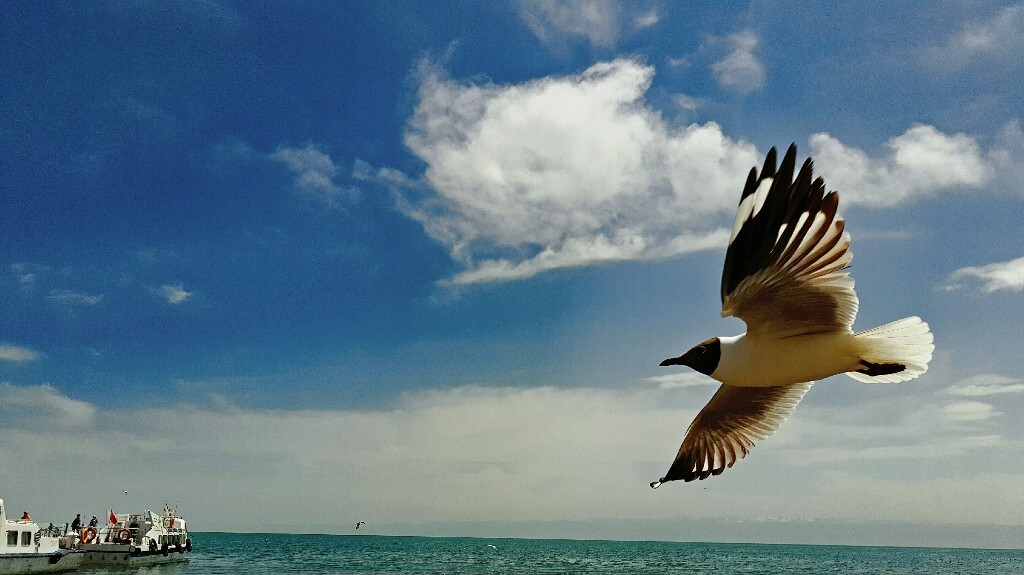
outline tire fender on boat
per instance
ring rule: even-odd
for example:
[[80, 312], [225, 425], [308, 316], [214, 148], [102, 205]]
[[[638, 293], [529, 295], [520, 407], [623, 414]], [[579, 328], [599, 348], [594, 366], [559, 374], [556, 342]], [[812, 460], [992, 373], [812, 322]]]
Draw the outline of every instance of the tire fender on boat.
[[161, 548], [161, 552], [163, 556], [167, 556], [169, 552], [168, 544], [164, 543]]
[[185, 543], [185, 547], [186, 551], [191, 552], [192, 550], [192, 542], [190, 538], [187, 538]]

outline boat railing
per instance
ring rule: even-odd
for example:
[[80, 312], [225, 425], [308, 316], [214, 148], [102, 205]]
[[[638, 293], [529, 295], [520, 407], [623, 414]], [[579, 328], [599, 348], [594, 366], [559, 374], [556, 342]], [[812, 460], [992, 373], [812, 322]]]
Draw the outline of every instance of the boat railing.
[[[108, 526], [104, 538], [104, 543], [127, 544], [140, 541], [142, 530], [138, 527], [126, 527]], [[125, 538], [120, 534], [125, 531], [129, 532], [129, 537]]]
[[59, 526], [56, 526], [51, 523], [46, 527], [40, 527], [39, 532], [41, 536], [46, 537], [59, 537], [64, 535], [68, 533], [68, 526], [66, 523], [63, 528]]

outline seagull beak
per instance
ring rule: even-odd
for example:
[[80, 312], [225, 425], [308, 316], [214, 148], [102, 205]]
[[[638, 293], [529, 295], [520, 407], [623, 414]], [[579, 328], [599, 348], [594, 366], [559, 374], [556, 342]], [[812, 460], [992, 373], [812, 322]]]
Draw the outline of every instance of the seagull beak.
[[660, 366], [683, 365], [682, 356], [679, 357], [667, 359], [660, 363]]

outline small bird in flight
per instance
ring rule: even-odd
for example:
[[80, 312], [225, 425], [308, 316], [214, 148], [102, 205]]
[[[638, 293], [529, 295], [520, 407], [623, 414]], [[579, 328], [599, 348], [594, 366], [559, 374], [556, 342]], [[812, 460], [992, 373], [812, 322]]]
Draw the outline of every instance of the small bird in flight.
[[358, 521], [356, 524], [355, 529], [357, 530], [359, 529], [361, 525], [365, 524], [365, 522], [363, 521]]
[[747, 455], [755, 442], [771, 435], [793, 410], [816, 380], [842, 373], [865, 383], [896, 382], [914, 379], [925, 372], [935, 346], [928, 325], [918, 317], [910, 317], [855, 334], [851, 329], [860, 304], [846, 269], [852, 259], [849, 234], [844, 231], [844, 220], [836, 215], [839, 197], [836, 191], [826, 193], [823, 179], [813, 179], [812, 161], [808, 157], [794, 180], [796, 148], [793, 144], [776, 170], [776, 149], [769, 150], [761, 173], [752, 167], [742, 194], [725, 258], [721, 289], [722, 317], [735, 316], [746, 322], [747, 332], [737, 336], [709, 338], [678, 357], [665, 360], [661, 366], [684, 365], [723, 383], [690, 425], [678, 453], [665, 476], [650, 485], [655, 488], [668, 481], [704, 479], [719, 474]]

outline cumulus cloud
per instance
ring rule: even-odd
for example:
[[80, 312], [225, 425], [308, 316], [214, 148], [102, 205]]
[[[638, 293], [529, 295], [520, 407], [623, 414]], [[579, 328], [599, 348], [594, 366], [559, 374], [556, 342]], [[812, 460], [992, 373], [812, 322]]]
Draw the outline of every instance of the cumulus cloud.
[[980, 281], [982, 291], [989, 294], [999, 291], [1019, 292], [1024, 291], [1024, 257], [980, 266], [965, 267], [954, 271], [947, 280], [947, 289], [957, 289], [962, 287], [960, 281], [967, 279]]
[[1020, 66], [1019, 54], [1024, 50], [1024, 7], [1020, 4], [1006, 7], [987, 18], [973, 20], [966, 23], [950, 38], [943, 44], [926, 49], [924, 53], [929, 62], [937, 69], [957, 71], [971, 64], [992, 66], [994, 58], [1013, 66]]
[[1011, 378], [994, 374], [981, 374], [966, 379], [947, 389], [946, 394], [961, 396], [984, 396], [1011, 393], [1024, 393], [1024, 380]]
[[548, 43], [556, 42], [563, 36], [581, 36], [598, 47], [612, 47], [618, 38], [620, 25], [620, 7], [617, 0], [520, 0], [518, 4], [521, 18], [541, 41]]
[[32, 349], [26, 347], [7, 344], [0, 344], [0, 361], [5, 361], [19, 363], [34, 361], [39, 359], [40, 355]]
[[872, 157], [858, 148], [846, 146], [828, 134], [820, 133], [811, 136], [810, 145], [817, 172], [825, 175], [828, 188], [840, 191], [845, 205], [857, 204], [879, 207], [889, 207], [949, 190], [977, 189], [989, 182], [993, 176], [992, 164], [972, 137], [962, 133], [947, 135], [932, 126], [916, 125], [886, 143], [887, 153], [880, 157]]
[[[596, 64], [576, 75], [547, 77], [513, 85], [455, 81], [429, 62], [421, 66], [419, 101], [405, 135], [406, 146], [427, 166], [419, 181], [392, 170], [374, 170], [357, 163], [357, 179], [374, 178], [399, 191], [400, 211], [422, 223], [428, 235], [449, 248], [452, 258], [466, 267], [446, 283], [469, 284], [525, 279], [546, 271], [621, 261], [667, 258], [723, 246], [738, 192], [749, 170], [764, 158], [748, 141], [727, 137], [715, 122], [678, 126], [667, 121], [644, 99], [654, 74], [654, 67], [626, 58]], [[941, 194], [1014, 186], [1013, 179], [1024, 163], [1024, 131], [1012, 120], [987, 150], [966, 133], [947, 134], [930, 125], [916, 125], [886, 142], [881, 153], [871, 154], [822, 132], [811, 136], [809, 152], [830, 189], [841, 191], [845, 204], [886, 208]], [[692, 111], [702, 104], [682, 94], [675, 101], [682, 110]], [[753, 49], [757, 39], [740, 35], [733, 43]]]
[[546, 78], [517, 85], [464, 84], [448, 79], [436, 68], [425, 64], [421, 77], [420, 100], [406, 136], [406, 144], [426, 165], [425, 182], [436, 195], [408, 201], [402, 210], [422, 223], [433, 238], [451, 248], [452, 257], [469, 268], [452, 279], [453, 283], [477, 283], [526, 278], [546, 270], [630, 259], [664, 258], [725, 245], [727, 214], [731, 213], [747, 172], [761, 159], [751, 143], [729, 139], [714, 122], [675, 129], [642, 100], [655, 70], [630, 58], [596, 64], [579, 75]]
[[712, 64], [712, 71], [717, 81], [725, 87], [744, 94], [761, 89], [764, 85], [766, 74], [764, 66], [756, 54], [760, 39], [757, 34], [751, 31], [744, 31], [727, 36], [724, 40], [729, 49], [728, 54], [722, 59]]
[[181, 303], [190, 298], [193, 294], [185, 290], [181, 284], [176, 285], [164, 285], [158, 288], [153, 288], [152, 292], [167, 301], [168, 303], [175, 304]]
[[268, 157], [284, 164], [295, 174], [294, 184], [297, 190], [308, 199], [320, 202], [331, 208], [342, 208], [358, 197], [358, 191], [353, 188], [339, 186], [334, 182], [339, 170], [330, 157], [311, 142], [302, 148], [280, 147]]

